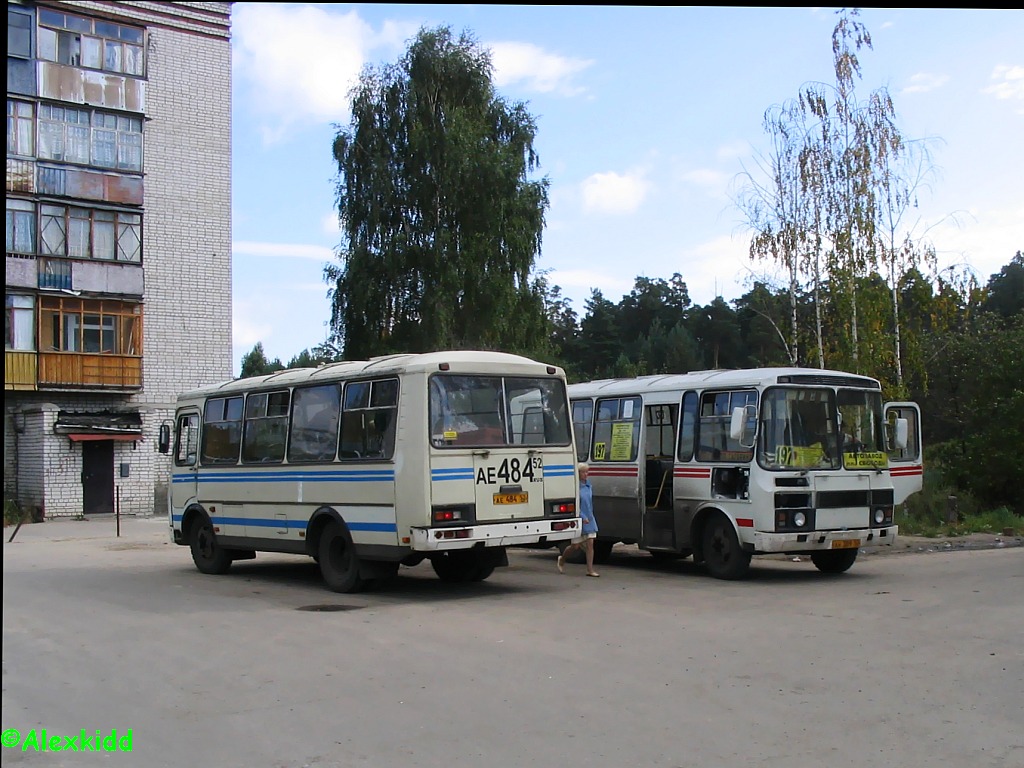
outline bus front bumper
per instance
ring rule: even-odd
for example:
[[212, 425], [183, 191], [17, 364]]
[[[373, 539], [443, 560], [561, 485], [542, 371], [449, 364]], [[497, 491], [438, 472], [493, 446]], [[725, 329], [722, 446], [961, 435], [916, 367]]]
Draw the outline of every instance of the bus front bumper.
[[581, 522], [579, 518], [564, 518], [556, 520], [513, 521], [500, 523], [480, 523], [457, 527], [429, 528], [412, 528], [411, 546], [414, 551], [434, 551], [468, 549], [478, 546], [493, 547], [502, 547], [568, 540], [580, 534]]
[[818, 531], [806, 533], [782, 533], [754, 532], [753, 537], [753, 545], [755, 553], [804, 553], [847, 548], [863, 548], [894, 545], [898, 531], [897, 524], [881, 528], [834, 531]]

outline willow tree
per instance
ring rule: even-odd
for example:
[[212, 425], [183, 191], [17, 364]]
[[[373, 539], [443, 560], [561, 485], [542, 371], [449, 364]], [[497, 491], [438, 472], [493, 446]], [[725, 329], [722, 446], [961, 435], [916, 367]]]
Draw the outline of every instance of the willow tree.
[[342, 234], [337, 263], [325, 268], [332, 302], [331, 334], [349, 359], [397, 351], [424, 351], [455, 347], [496, 348], [524, 352], [542, 345], [546, 331], [543, 292], [530, 273], [540, 249], [548, 196], [548, 179], [530, 179], [539, 162], [533, 146], [537, 125], [522, 103], [508, 103], [494, 91], [490, 53], [465, 32], [456, 39], [447, 27], [421, 29], [397, 64], [365, 69], [352, 93], [351, 125], [337, 130], [332, 149], [338, 167], [337, 202]]

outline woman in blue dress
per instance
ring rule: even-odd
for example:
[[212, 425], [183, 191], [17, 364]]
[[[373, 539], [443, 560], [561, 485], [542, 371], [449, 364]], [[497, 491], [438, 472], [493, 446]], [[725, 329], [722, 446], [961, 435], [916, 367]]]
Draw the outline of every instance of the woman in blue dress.
[[568, 547], [562, 552], [557, 561], [557, 566], [560, 573], [564, 573], [564, 566], [567, 556], [578, 548], [582, 548], [585, 552], [587, 568], [587, 576], [598, 577], [599, 573], [594, 570], [594, 542], [597, 536], [598, 528], [594, 515], [592, 489], [588, 481], [589, 466], [585, 463], [580, 463], [577, 467], [580, 484], [579, 492], [580, 500], [580, 516], [582, 520], [581, 535], [573, 539]]

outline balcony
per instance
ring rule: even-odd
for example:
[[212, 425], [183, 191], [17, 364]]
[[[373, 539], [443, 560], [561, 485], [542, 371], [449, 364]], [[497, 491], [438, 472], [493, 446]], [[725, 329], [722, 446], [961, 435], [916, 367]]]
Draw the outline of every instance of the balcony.
[[29, 391], [37, 389], [37, 354], [33, 351], [27, 351], [5, 350], [5, 390], [14, 390]]
[[39, 352], [38, 357], [38, 389], [101, 389], [109, 391], [136, 391], [142, 388], [142, 356], [64, 352]]

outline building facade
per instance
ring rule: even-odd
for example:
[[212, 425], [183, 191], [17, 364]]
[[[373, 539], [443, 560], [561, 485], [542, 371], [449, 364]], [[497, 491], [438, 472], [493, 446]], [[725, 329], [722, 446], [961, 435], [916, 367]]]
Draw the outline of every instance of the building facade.
[[161, 425], [171, 424], [176, 393], [231, 377], [231, 2], [48, 2], [8, 2], [5, 347], [5, 493], [40, 518], [111, 513], [146, 515], [164, 513], [170, 462], [156, 449]]

